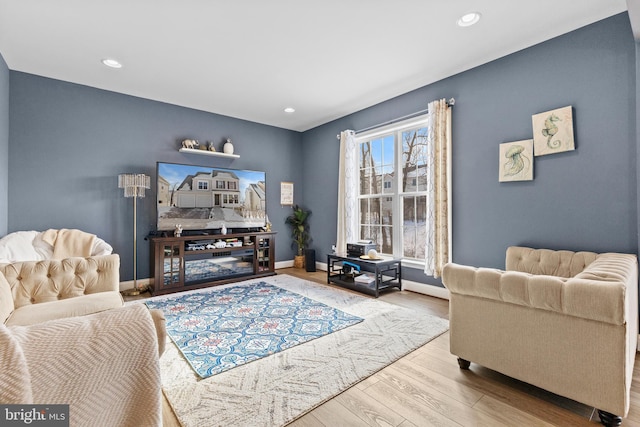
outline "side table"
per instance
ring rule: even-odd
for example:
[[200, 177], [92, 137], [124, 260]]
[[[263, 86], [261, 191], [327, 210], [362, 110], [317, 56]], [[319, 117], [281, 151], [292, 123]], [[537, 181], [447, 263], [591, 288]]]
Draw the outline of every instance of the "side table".
[[[401, 289], [401, 259], [385, 258], [374, 260], [338, 254], [327, 254], [327, 281], [329, 284], [334, 283], [341, 286], [378, 297], [381, 291], [392, 288], [396, 288]], [[354, 264], [360, 267], [360, 274], [345, 274], [343, 270], [343, 262]], [[368, 280], [357, 279], [364, 274], [367, 274]]]

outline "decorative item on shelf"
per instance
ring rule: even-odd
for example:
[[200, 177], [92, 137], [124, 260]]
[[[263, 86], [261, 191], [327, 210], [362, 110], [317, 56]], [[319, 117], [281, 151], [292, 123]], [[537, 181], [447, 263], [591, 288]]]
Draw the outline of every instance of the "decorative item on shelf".
[[199, 141], [190, 139], [186, 139], [182, 141], [182, 147], [185, 148], [194, 149], [198, 147], [199, 147], [200, 144]]
[[133, 218], [133, 279], [134, 285], [132, 289], [123, 291], [123, 294], [128, 296], [137, 295], [147, 290], [147, 287], [139, 288], [137, 282], [137, 198], [145, 198], [145, 189], [150, 189], [150, 177], [144, 174], [120, 174], [118, 177], [118, 187], [124, 189], [124, 197], [129, 198], [133, 198], [134, 213]]
[[209, 141], [208, 144], [208, 150], [212, 152], [216, 152], [216, 149], [213, 143], [214, 142]]
[[227, 233], [227, 228], [225, 224], [223, 222], [221, 229], [221, 233], [222, 235], [226, 235]]
[[298, 205], [292, 206], [293, 212], [286, 218], [285, 223], [292, 227], [292, 235], [293, 239], [292, 246], [298, 248], [294, 260], [294, 268], [304, 268], [304, 263], [305, 259], [304, 252], [305, 249], [311, 241], [309, 230], [308, 218], [312, 212]]
[[272, 223], [269, 220], [267, 215], [265, 215], [265, 219], [266, 221], [264, 229], [264, 231], [270, 232], [272, 227]]
[[351, 262], [343, 261], [342, 266], [342, 272], [346, 277], [353, 278], [355, 277], [355, 275], [360, 273], [360, 266]]
[[199, 145], [199, 149], [204, 151], [208, 151], [208, 147], [206, 143]]
[[230, 138], [227, 138], [227, 139], [223, 147], [223, 152], [226, 154], [233, 154], [234, 152], [234, 147]]
[[176, 224], [175, 230], [174, 233], [175, 237], [180, 237], [182, 233], [183, 229], [181, 224]]

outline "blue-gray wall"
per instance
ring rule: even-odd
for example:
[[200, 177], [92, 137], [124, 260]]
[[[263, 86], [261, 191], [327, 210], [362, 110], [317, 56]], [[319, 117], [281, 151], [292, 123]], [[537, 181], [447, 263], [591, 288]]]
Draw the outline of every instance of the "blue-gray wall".
[[8, 171], [9, 149], [9, 89], [10, 85], [9, 70], [5, 61], [0, 53], [0, 236], [7, 234], [8, 224]]
[[[149, 231], [155, 229], [155, 186], [157, 161], [267, 171], [267, 209], [269, 217], [280, 237], [275, 260], [292, 260], [292, 251], [286, 243], [290, 237], [283, 220], [290, 211], [279, 206], [280, 181], [292, 181], [297, 189], [301, 189], [301, 133], [167, 104], [18, 72], [10, 71], [10, 136], [11, 146], [9, 168], [9, 231], [24, 230], [44, 230], [50, 228], [77, 228], [97, 235], [110, 243], [122, 257], [121, 280], [130, 280], [133, 276], [133, 200], [123, 198], [122, 190], [117, 188], [117, 174], [139, 172], [152, 176], [152, 189], [147, 198], [138, 201], [138, 278], [149, 277], [149, 244], [143, 239]], [[221, 146], [225, 137], [231, 137], [240, 159], [232, 160], [177, 152], [181, 140], [187, 138], [216, 142]]]
[[[292, 259], [289, 232], [283, 223], [290, 210], [279, 205], [279, 181], [294, 181], [296, 200], [312, 210], [311, 227], [314, 248], [321, 262], [335, 240], [339, 143], [335, 136], [343, 129], [360, 129], [424, 109], [430, 100], [456, 97], [453, 113], [453, 260], [464, 264], [503, 267], [505, 248], [510, 245], [638, 253], [638, 156], [639, 131], [635, 116], [638, 109], [638, 47], [634, 41], [626, 12], [302, 133], [295, 132], [21, 73], [10, 71], [8, 231], [73, 227], [96, 233], [112, 244], [123, 260], [122, 280], [132, 278], [131, 250], [132, 204], [117, 188], [116, 175], [123, 172], [146, 172], [155, 179], [155, 161], [181, 162], [267, 171], [268, 214], [279, 234], [276, 261]], [[498, 183], [498, 144], [532, 137], [531, 115], [572, 104], [577, 151], [536, 158], [534, 182]], [[180, 140], [187, 137], [220, 142], [229, 135], [242, 158], [231, 162], [176, 152]], [[139, 204], [139, 277], [148, 277], [148, 249], [142, 237], [155, 226], [154, 192]], [[441, 284], [412, 268], [404, 276], [412, 280]], [[6, 97], [6, 68], [0, 64], [0, 104]], [[0, 163], [2, 155], [3, 114], [0, 106]], [[0, 198], [1, 186], [8, 181], [0, 175]]]
[[[637, 252], [638, 244], [636, 97], [636, 50], [628, 15], [624, 13], [419, 89], [306, 132], [303, 136], [304, 200], [311, 210], [332, 214], [313, 217], [314, 245], [317, 252], [326, 253], [335, 241], [339, 144], [335, 135], [345, 129], [357, 130], [424, 109], [430, 100], [455, 97], [456, 102], [453, 113], [453, 260], [458, 263], [503, 268], [506, 248], [511, 245], [577, 250]], [[498, 183], [498, 148], [500, 143], [532, 138], [531, 115], [567, 105], [573, 106], [576, 151], [535, 158], [534, 180], [530, 182]], [[427, 278], [419, 270], [407, 270], [405, 277], [436, 284], [440, 281]]]

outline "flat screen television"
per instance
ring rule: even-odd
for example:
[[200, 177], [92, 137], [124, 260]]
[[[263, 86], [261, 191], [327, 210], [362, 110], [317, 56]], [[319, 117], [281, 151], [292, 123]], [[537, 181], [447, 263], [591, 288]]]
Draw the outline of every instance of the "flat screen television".
[[221, 229], [223, 225], [228, 229], [245, 229], [260, 228], [266, 226], [266, 173], [257, 171], [228, 169], [213, 167], [171, 163], [157, 162], [157, 230], [175, 230], [177, 223], [185, 230], [208, 230]]

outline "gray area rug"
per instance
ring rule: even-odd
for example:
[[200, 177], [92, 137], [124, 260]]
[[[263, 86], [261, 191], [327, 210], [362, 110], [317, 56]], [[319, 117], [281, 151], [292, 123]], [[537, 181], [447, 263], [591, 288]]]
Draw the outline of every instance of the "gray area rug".
[[247, 282], [264, 281], [366, 319], [356, 325], [205, 379], [199, 379], [171, 341], [167, 340], [167, 350], [160, 360], [162, 380], [164, 392], [183, 426], [187, 427], [212, 426], [272, 427], [285, 425], [448, 330], [447, 320], [363, 296], [285, 275], [278, 275]]

